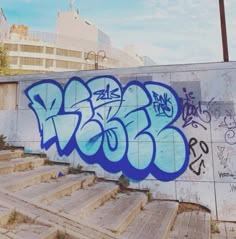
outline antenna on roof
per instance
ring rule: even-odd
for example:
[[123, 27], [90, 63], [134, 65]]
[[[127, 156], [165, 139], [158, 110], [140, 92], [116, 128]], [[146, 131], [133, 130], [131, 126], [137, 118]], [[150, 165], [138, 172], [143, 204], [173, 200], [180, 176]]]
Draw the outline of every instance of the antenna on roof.
[[69, 0], [69, 10], [72, 11], [73, 11], [74, 7], [74, 2], [76, 1], [72, 0]]

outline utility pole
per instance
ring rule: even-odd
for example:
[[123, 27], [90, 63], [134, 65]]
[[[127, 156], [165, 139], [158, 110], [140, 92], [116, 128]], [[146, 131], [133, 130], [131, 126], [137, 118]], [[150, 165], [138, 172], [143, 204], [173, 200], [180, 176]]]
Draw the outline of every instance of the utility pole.
[[224, 62], [228, 62], [229, 60], [228, 50], [227, 35], [226, 26], [225, 13], [224, 0], [219, 0], [220, 19], [221, 23], [221, 30], [222, 40], [223, 56]]

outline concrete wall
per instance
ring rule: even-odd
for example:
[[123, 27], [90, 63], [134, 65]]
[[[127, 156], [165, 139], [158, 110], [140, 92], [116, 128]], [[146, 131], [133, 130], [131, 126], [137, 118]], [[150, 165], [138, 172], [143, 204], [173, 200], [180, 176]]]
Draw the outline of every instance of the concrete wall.
[[24, 145], [27, 151], [46, 152], [51, 160], [71, 162], [74, 166], [79, 164], [90, 170], [96, 170], [98, 176], [117, 179], [123, 173], [130, 178], [132, 187], [151, 189], [154, 197], [161, 199], [169, 199], [199, 203], [207, 207], [211, 210], [213, 218], [232, 221], [236, 221], [236, 121], [235, 117], [236, 89], [236, 62], [230, 63], [220, 63], [148, 67], [60, 73], [55, 73], [48, 75], [36, 75], [5, 77], [0, 78], [1, 82], [18, 81], [18, 103], [15, 110], [0, 110], [0, 132], [8, 136], [9, 143], [16, 145]]

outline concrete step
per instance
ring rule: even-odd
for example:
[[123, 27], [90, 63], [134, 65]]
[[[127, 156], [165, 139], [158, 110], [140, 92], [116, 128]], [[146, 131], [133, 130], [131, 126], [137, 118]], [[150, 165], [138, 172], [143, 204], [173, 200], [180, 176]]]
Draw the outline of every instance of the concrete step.
[[126, 230], [122, 233], [121, 238], [124, 239], [128, 238], [131, 239], [167, 239], [167, 236], [175, 219], [178, 209], [178, 202], [159, 201], [155, 200], [147, 204], [141, 212], [137, 216], [129, 225]]
[[15, 158], [18, 158], [22, 157], [23, 153], [23, 151], [21, 150], [3, 150], [1, 151], [0, 152], [0, 161], [3, 160], [7, 160]]
[[74, 191], [87, 186], [88, 185], [93, 183], [95, 179], [95, 175], [91, 174], [81, 173], [82, 174], [65, 175], [64, 177], [60, 177], [55, 179], [52, 179], [49, 181], [34, 185], [30, 187], [25, 188], [16, 192], [15, 195], [26, 198], [31, 199], [36, 202], [40, 202], [43, 203], [48, 204], [55, 200], [63, 197], [67, 195], [71, 195]]
[[[16, 211], [33, 219], [38, 222], [52, 227], [56, 227], [59, 232], [69, 234], [65, 235], [65, 239], [118, 239], [115, 235], [107, 230], [100, 230], [102, 229], [91, 225], [87, 225], [81, 221], [77, 221], [72, 218], [63, 216], [59, 214], [44, 208], [21, 199], [17, 197], [11, 193], [6, 192], [6, 190], [0, 190], [0, 205], [11, 208], [15, 208]], [[57, 239], [59, 238], [54, 238]]]
[[190, 212], [184, 212], [180, 214], [178, 214], [173, 226], [172, 230], [169, 235], [168, 239], [184, 239], [182, 238], [189, 239], [210, 239], [210, 213], [206, 212], [196, 211], [192, 211]]
[[113, 183], [103, 182], [99, 182], [89, 187], [76, 191], [71, 195], [52, 202], [49, 206], [54, 208], [62, 212], [75, 216], [80, 219], [91, 213], [91, 211], [92, 211], [97, 208], [103, 204], [112, 197], [115, 197], [120, 187]]
[[116, 198], [112, 199], [94, 211], [91, 215], [84, 219], [87, 224], [91, 224], [96, 225], [109, 230], [116, 233], [119, 232], [123, 232], [129, 224], [141, 210], [147, 202], [147, 197], [144, 193], [140, 192], [129, 192], [125, 193], [119, 193]]
[[25, 215], [19, 213], [14, 210], [15, 209], [4, 208], [0, 205], [0, 238], [17, 239], [56, 239], [58, 234], [58, 232], [57, 228], [51, 226], [44, 223], [38, 221]]
[[41, 166], [35, 169], [27, 171], [16, 172], [9, 174], [4, 175], [0, 175], [0, 183], [2, 187], [13, 192], [42, 182], [48, 181], [53, 178], [58, 178], [59, 173], [66, 174], [68, 173], [68, 167], [59, 165], [54, 165], [56, 166]]
[[8, 160], [4, 160], [0, 161], [0, 174], [6, 174], [18, 171], [23, 171], [38, 167], [43, 165], [45, 160], [44, 158], [34, 157], [28, 157], [24, 158], [16, 158]]

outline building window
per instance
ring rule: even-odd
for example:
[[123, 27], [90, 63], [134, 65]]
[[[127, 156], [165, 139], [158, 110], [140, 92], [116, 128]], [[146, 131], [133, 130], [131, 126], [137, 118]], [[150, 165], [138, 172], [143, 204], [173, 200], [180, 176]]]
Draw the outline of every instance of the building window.
[[76, 51], [68, 50], [68, 56], [72, 57], [81, 58], [82, 56], [82, 52], [80, 51]]
[[14, 57], [10, 56], [9, 59], [9, 63], [15, 65], [17, 65], [17, 57]]
[[53, 66], [53, 60], [51, 59], [46, 59], [46, 68], [54, 67]]
[[50, 47], [46, 47], [46, 53], [49, 54], [54, 54], [54, 48]]
[[65, 61], [57, 60], [56, 63], [56, 67], [59, 68], [70, 69], [74, 70], [76, 69], [78, 70], [82, 70], [82, 63], [77, 62]]
[[82, 56], [82, 52], [80, 51], [76, 51], [64, 49], [58, 48], [56, 50], [56, 54], [61, 56], [65, 56], [72, 57], [81, 58]]
[[21, 45], [21, 51], [24, 52], [39, 53], [43, 53], [43, 47], [41, 46], [25, 45]]
[[75, 69], [82, 70], [82, 64], [77, 62], [68, 62], [68, 69]]
[[65, 61], [57, 60], [56, 63], [56, 67], [59, 68], [67, 68], [67, 62]]
[[42, 66], [43, 64], [43, 60], [39, 58], [23, 57], [21, 57], [20, 60], [20, 65], [27, 65], [38, 66]]
[[4, 46], [6, 48], [10, 51], [17, 51], [18, 45], [16, 44], [11, 44], [5, 43]]

